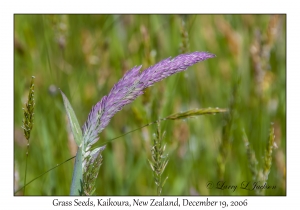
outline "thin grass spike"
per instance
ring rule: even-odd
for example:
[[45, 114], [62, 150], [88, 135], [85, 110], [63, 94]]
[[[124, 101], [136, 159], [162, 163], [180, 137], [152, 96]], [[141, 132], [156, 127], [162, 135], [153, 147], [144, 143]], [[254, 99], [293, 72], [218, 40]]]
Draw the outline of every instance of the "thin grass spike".
[[268, 180], [268, 176], [270, 172], [272, 163], [272, 154], [274, 146], [275, 140], [274, 128], [275, 127], [271, 126], [269, 135], [269, 139], [267, 148], [265, 152], [265, 163], [263, 171], [263, 177], [264, 181], [266, 181]]
[[32, 78], [31, 82], [28, 96], [28, 100], [26, 104], [26, 108], [24, 109], [23, 107], [24, 115], [23, 125], [22, 127], [24, 131], [24, 135], [27, 141], [26, 162], [25, 165], [25, 169], [24, 188], [24, 196], [25, 194], [25, 189], [27, 173], [27, 162], [29, 150], [29, 141], [32, 128], [33, 128], [34, 112], [35, 103], [34, 98], [34, 76], [32, 76]]
[[163, 182], [162, 181], [162, 177], [161, 177], [168, 163], [168, 155], [163, 154], [166, 147], [166, 145], [162, 146], [162, 140], [165, 134], [161, 135], [160, 128], [160, 124], [161, 123], [157, 122], [157, 131], [155, 135], [154, 136], [153, 145], [151, 149], [152, 159], [152, 161], [148, 160], [150, 166], [153, 172], [154, 181], [157, 187], [157, 195], [161, 195], [162, 189], [168, 177], [165, 178]]

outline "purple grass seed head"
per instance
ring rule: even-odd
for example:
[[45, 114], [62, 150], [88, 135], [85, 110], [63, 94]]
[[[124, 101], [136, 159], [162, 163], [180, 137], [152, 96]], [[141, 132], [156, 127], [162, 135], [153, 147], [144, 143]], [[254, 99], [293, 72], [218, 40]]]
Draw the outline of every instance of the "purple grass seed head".
[[194, 53], [182, 54], [172, 58], [167, 58], [152, 66], [140, 73], [141, 66], [137, 66], [128, 71], [114, 86], [108, 95], [103, 97], [92, 109], [90, 112], [87, 120], [83, 126], [83, 141], [86, 149], [88, 149], [99, 140], [98, 134], [109, 124], [112, 117], [126, 105], [130, 103], [143, 93], [144, 89], [176, 73], [186, 70], [190, 66], [207, 59], [215, 57], [215, 55], [207, 52], [192, 52]]

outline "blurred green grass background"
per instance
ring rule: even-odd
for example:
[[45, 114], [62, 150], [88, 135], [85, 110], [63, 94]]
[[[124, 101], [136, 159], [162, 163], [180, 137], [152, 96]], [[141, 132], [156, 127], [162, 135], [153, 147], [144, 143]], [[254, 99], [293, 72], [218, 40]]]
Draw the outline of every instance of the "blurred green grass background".
[[[242, 181], [254, 181], [249, 165], [246, 146], [243, 140], [243, 128], [256, 157], [258, 170], [263, 168], [265, 151], [272, 122], [275, 132], [275, 141], [278, 148], [273, 151], [273, 160], [267, 183], [277, 188], [263, 191], [265, 195], [286, 195], [286, 15], [14, 15], [14, 160], [15, 190], [23, 186], [27, 143], [22, 130], [23, 108], [26, 102], [32, 74], [35, 76], [35, 122], [31, 135], [28, 161], [27, 182], [52, 167], [75, 155], [76, 148], [68, 123], [61, 96], [58, 92], [59, 87], [69, 99], [81, 125], [85, 122], [90, 110], [113, 86], [126, 71], [137, 65], [143, 64], [142, 70], [169, 56], [173, 57], [183, 52], [206, 51], [216, 54], [216, 58], [202, 62], [147, 89], [146, 93], [113, 117], [109, 125], [100, 135], [100, 141], [106, 141], [155, 120], [178, 112], [196, 108], [218, 107], [225, 108], [233, 107], [233, 115], [208, 115], [186, 120], [174, 121], [166, 121], [161, 124], [162, 130], [166, 131], [165, 141], [169, 155], [169, 162], [163, 176], [169, 176], [161, 195], [255, 195], [255, 191], [239, 189]], [[131, 133], [108, 144], [103, 154], [103, 164], [100, 169], [95, 195], [156, 195], [156, 188], [147, 159], [151, 158], [152, 135], [157, 128], [153, 125]], [[26, 195], [69, 195], [74, 161], [69, 161], [30, 184], [26, 189]], [[217, 181], [225, 181], [225, 185], [238, 185], [237, 191], [216, 189]], [[215, 183], [212, 189], [207, 188], [207, 182]]]

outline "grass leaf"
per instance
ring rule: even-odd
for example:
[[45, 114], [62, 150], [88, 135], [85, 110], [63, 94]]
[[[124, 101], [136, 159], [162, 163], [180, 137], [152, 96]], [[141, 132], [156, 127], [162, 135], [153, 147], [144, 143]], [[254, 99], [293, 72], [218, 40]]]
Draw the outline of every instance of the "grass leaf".
[[75, 141], [78, 147], [81, 147], [82, 137], [82, 131], [80, 126], [79, 125], [77, 118], [73, 109], [68, 99], [62, 91], [60, 91], [63, 98], [64, 104], [68, 117], [71, 128], [74, 138]]

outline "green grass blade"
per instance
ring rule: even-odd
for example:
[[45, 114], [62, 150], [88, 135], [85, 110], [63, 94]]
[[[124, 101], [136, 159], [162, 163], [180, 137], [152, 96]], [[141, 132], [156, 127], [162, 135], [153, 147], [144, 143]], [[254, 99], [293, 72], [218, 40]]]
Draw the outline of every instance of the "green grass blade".
[[70, 191], [70, 195], [81, 195], [82, 193], [82, 182], [83, 178], [82, 167], [82, 149], [80, 148], [78, 148], [75, 161], [73, 173], [71, 187]]
[[64, 103], [64, 104], [68, 117], [72, 132], [76, 143], [79, 148], [81, 146], [82, 138], [82, 131], [80, 126], [79, 125], [77, 118], [73, 109], [68, 99], [62, 91], [60, 91], [62, 95]]
[[210, 114], [214, 114], [227, 112], [228, 111], [227, 109], [213, 108], [204, 108], [200, 109], [195, 109], [189, 110], [185, 112], [177, 113], [171, 115], [165, 118], [166, 119], [171, 120], [184, 119], [193, 117], [201, 115]]

